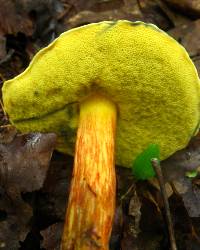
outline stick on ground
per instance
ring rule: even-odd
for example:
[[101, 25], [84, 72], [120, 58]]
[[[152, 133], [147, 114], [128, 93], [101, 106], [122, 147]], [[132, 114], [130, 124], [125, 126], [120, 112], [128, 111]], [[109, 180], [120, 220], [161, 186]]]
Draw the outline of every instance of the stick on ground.
[[165, 187], [165, 184], [163, 178], [162, 172], [159, 161], [157, 158], [153, 158], [151, 161], [153, 167], [157, 177], [159, 184], [164, 204], [166, 216], [166, 219], [169, 233], [171, 248], [171, 250], [177, 250], [176, 242], [174, 234], [173, 224], [172, 222], [171, 215], [170, 211], [169, 204]]

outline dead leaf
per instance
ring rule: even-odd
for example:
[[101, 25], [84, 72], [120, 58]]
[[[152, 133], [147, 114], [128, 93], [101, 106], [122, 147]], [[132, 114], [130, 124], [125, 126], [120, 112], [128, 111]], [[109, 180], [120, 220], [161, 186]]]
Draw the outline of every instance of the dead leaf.
[[43, 237], [42, 247], [43, 247], [47, 250], [60, 250], [60, 241], [63, 228], [63, 223], [56, 223], [51, 226], [50, 226], [46, 229], [40, 232]]
[[0, 61], [4, 58], [5, 58], [7, 53], [6, 50], [6, 41], [5, 36], [4, 38], [1, 34], [0, 36]]
[[185, 207], [187, 210], [190, 217], [200, 217], [200, 189], [194, 185], [193, 186], [191, 182], [188, 182], [188, 188], [186, 192], [181, 195], [182, 196]]
[[165, 0], [168, 4], [176, 9], [181, 11], [185, 13], [186, 15], [190, 15], [192, 17], [199, 17], [200, 15], [200, 4], [199, 0], [180, 0], [182, 1], [178, 0]]
[[143, 16], [143, 21], [155, 24], [156, 25], [164, 30], [169, 30], [172, 25], [171, 21], [168, 16], [163, 10], [162, 6], [161, 6], [159, 1], [155, 0], [139, 0], [137, 1], [141, 12], [142, 12]]
[[191, 179], [190, 179], [186, 177], [183, 177], [179, 178], [175, 180], [174, 179], [171, 183], [173, 187], [173, 188], [176, 192], [177, 193], [181, 196], [187, 192], [188, 192], [189, 188], [190, 190], [191, 184]]
[[69, 194], [70, 190], [70, 186], [72, 174], [73, 164], [73, 158], [67, 155], [59, 154], [61, 153], [56, 153], [51, 161], [51, 163], [46, 180], [45, 181], [42, 191], [48, 194], [49, 194], [49, 202], [53, 208], [55, 216], [60, 219], [64, 221], [66, 208], [67, 201]]
[[138, 233], [139, 235], [140, 230], [139, 226], [140, 222], [141, 214], [140, 208], [141, 210], [141, 203], [137, 194], [136, 190], [135, 189], [133, 196], [131, 198], [129, 205], [129, 215], [133, 217], [135, 220], [134, 227], [132, 227], [132, 233], [134, 237], [137, 237]]
[[46, 175], [51, 157], [56, 141], [56, 135], [51, 133], [48, 134], [34, 133], [23, 135], [17, 134], [15, 129], [11, 126], [6, 126], [2, 128], [0, 139], [1, 140], [0, 149], [0, 187], [1, 185], [0, 205], [1, 211], [6, 212], [6, 219], [0, 222], [0, 227], [4, 231], [0, 230], [0, 242], [1, 248], [6, 250], [9, 249], [15, 250], [19, 249], [19, 241], [24, 241], [24, 240], [30, 229], [30, 220], [33, 215], [32, 207], [21, 198], [21, 193], [40, 189], [43, 185]]
[[187, 178], [188, 177], [184, 177], [173, 181], [172, 184], [175, 191], [182, 199], [184, 203], [184, 205], [190, 217], [199, 217], [200, 215], [200, 190], [198, 186], [192, 183], [191, 179]]
[[12, 142], [7, 144], [0, 144], [0, 172], [1, 182], [6, 190], [12, 189], [16, 189], [20, 192], [29, 192], [40, 189], [42, 187], [48, 168], [51, 157], [55, 144], [56, 138], [55, 134], [49, 133], [50, 134], [32, 133], [30, 134], [22, 135], [18, 135], [14, 137]]
[[126, 15], [123, 11], [119, 10], [111, 11], [103, 11], [97, 15], [97, 13], [93, 11], [89, 10], [85, 10], [81, 12], [67, 20], [65, 23], [66, 26], [72, 28], [80, 26], [86, 24], [98, 22], [106, 20], [109, 20], [126, 19]]
[[109, 247], [110, 245], [110, 250], [116, 250], [119, 245], [120, 240], [122, 232], [123, 220], [123, 212], [121, 204], [120, 204], [116, 206], [115, 214], [113, 224], [111, 236], [110, 241]]
[[3, 250], [18, 250], [20, 246], [19, 241], [23, 241], [25, 238], [29, 230], [29, 229], [26, 225], [22, 224], [19, 220], [19, 216], [15, 215], [12, 214], [7, 217], [6, 220], [2, 221], [0, 221], [0, 249]]
[[10, 197], [4, 189], [0, 188], [0, 223], [0, 245], [2, 250], [12, 249], [13, 250], [18, 250], [19, 248], [19, 241], [24, 241], [30, 229], [30, 221], [33, 215], [33, 212], [31, 206], [23, 201], [20, 194], [19, 193], [15, 194], [15, 200], [10, 198]]
[[14, 138], [17, 134], [17, 131], [15, 127], [11, 125], [7, 125], [3, 126], [0, 126], [0, 144], [8, 144], [12, 142]]
[[187, 147], [183, 149], [178, 151], [171, 156], [167, 159], [161, 162], [162, 172], [163, 172], [163, 176], [166, 182], [173, 181], [171, 180], [176, 180], [185, 176], [185, 172], [195, 170], [200, 166], [200, 136], [198, 133], [198, 135], [192, 138]]
[[125, 216], [124, 214], [123, 219], [123, 232], [122, 237], [120, 243], [120, 249], [125, 250], [139, 250], [137, 243], [137, 239], [138, 238], [134, 237], [135, 233], [134, 223], [135, 223], [134, 219], [130, 216]]
[[24, 13], [24, 11], [21, 4], [21, 1], [3, 0], [1, 0], [0, 17], [0, 35], [13, 34], [17, 34], [19, 31], [28, 35], [32, 35], [33, 31], [33, 24], [29, 16], [28, 17], [28, 13]]
[[[158, 190], [160, 191], [160, 186], [157, 178], [151, 178], [153, 179], [148, 180], [149, 183]], [[169, 183], [165, 183], [165, 187], [167, 196], [169, 198], [173, 193], [173, 191]]]
[[[100, 11], [103, 9], [101, 8], [108, 9], [113, 9], [113, 10], [122, 6], [125, 1], [117, 0], [86, 0], [88, 1], [82, 0], [62, 0], [65, 1], [69, 4], [75, 7], [76, 11], [79, 12], [84, 11], [82, 10], [96, 9]], [[133, 5], [135, 1], [133, 0]]]
[[140, 231], [140, 226], [141, 210], [140, 212], [141, 207], [141, 203], [136, 191], [136, 187], [133, 183], [129, 189], [128, 187], [128, 191], [123, 195], [121, 200], [122, 204], [122, 207], [126, 205], [128, 205], [128, 210], [126, 214], [123, 214], [123, 221], [122, 227], [123, 229], [122, 234], [121, 245], [121, 249], [134, 250], [139, 250], [137, 244], [137, 237]]
[[200, 36], [199, 32], [200, 28], [200, 20], [195, 20], [197, 21], [191, 21], [189, 22], [176, 27], [174, 29], [170, 30], [169, 34], [182, 44], [186, 49], [192, 58], [195, 56], [200, 55]]
[[161, 210], [160, 207], [163, 206], [163, 201], [160, 193], [160, 189], [159, 192], [159, 194], [157, 196], [152, 194], [149, 190], [144, 189], [143, 194], [144, 197], [153, 204], [154, 204], [154, 205], [156, 208], [158, 213], [161, 214]]

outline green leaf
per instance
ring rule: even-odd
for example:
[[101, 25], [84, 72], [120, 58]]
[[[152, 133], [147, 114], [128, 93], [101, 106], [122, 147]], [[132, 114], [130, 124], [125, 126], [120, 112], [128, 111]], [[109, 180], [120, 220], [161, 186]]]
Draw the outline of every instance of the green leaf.
[[134, 176], [138, 179], [144, 180], [155, 176], [155, 173], [151, 163], [151, 159], [154, 158], [160, 159], [160, 152], [159, 145], [155, 144], [149, 144], [149, 145], [142, 153], [138, 155], [133, 163], [132, 169]]
[[195, 171], [187, 171], [185, 174], [186, 176], [190, 178], [194, 178], [198, 175], [198, 171], [194, 170]]

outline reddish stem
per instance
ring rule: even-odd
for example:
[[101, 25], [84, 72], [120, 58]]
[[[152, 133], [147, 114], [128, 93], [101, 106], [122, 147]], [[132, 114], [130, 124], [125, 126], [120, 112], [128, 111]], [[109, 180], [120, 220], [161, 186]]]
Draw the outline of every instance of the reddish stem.
[[77, 136], [73, 176], [67, 210], [61, 249], [66, 250], [109, 250], [109, 240], [111, 232], [114, 213], [115, 209], [116, 187], [116, 180], [114, 164], [114, 149], [115, 139], [116, 117], [116, 108], [114, 104], [105, 97], [95, 95], [89, 98], [80, 105], [80, 118]]

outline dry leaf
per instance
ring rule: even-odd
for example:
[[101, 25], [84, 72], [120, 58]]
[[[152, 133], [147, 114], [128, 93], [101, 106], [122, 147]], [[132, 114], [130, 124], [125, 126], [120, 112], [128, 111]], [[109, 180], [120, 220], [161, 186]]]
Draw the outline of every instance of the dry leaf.
[[28, 35], [32, 35], [33, 31], [33, 24], [30, 18], [26, 12], [25, 14], [22, 4], [21, 6], [21, 1], [3, 0], [1, 0], [0, 15], [0, 35], [13, 34], [17, 34], [19, 31]]
[[170, 30], [169, 34], [182, 44], [186, 49], [192, 58], [200, 54], [200, 36], [199, 32], [200, 28], [200, 20], [195, 20], [197, 21], [191, 21], [176, 27], [174, 29]]
[[110, 250], [116, 250], [119, 245], [120, 240], [122, 232], [123, 220], [123, 212], [121, 204], [120, 204], [116, 206], [115, 214], [113, 224], [111, 238], [110, 237], [110, 242], [109, 247], [110, 245]]
[[6, 41], [5, 36], [4, 38], [1, 34], [0, 36], [0, 61], [4, 58], [5, 58], [7, 53], [6, 50]]
[[171, 156], [167, 159], [161, 162], [161, 165], [164, 178], [166, 182], [169, 181], [176, 180], [180, 178], [184, 177], [186, 172], [196, 170], [200, 165], [200, 136], [198, 135], [194, 137], [193, 137], [186, 148], [179, 151], [178, 151]]
[[193, 17], [199, 17], [200, 15], [200, 4], [199, 0], [180, 0], [182, 1], [178, 0], [166, 0], [164, 1], [168, 3], [168, 4], [176, 9], [177, 9], [183, 12], [187, 15], [189, 15]]
[[19, 241], [23, 241], [30, 229], [30, 220], [33, 215], [32, 207], [28, 204], [24, 202], [21, 196], [21, 193], [40, 189], [43, 185], [46, 175], [51, 157], [56, 141], [56, 135], [51, 133], [48, 134], [34, 133], [23, 135], [16, 134], [16, 130], [11, 126], [5, 126], [0, 135], [1, 144], [0, 145], [0, 206], [1, 210], [0, 211], [6, 214], [5, 219], [0, 222], [0, 244], [1, 248], [6, 250], [10, 249], [15, 250], [19, 250]]
[[45, 134], [37, 133], [33, 133], [29, 134], [23, 135], [18, 135], [14, 137], [13, 141], [7, 144], [0, 144], [0, 175], [1, 183], [7, 191], [12, 189], [17, 190], [20, 192], [30, 192], [41, 188], [45, 179], [51, 157], [56, 141], [56, 135], [52, 133]]
[[40, 232], [43, 237], [42, 247], [43, 247], [47, 250], [60, 250], [60, 244], [61, 236], [63, 228], [63, 223], [56, 223], [51, 226], [50, 226], [46, 229]]
[[198, 187], [198, 186], [192, 184], [191, 181], [185, 178], [178, 182], [178, 187], [176, 182], [174, 185], [177, 191], [182, 198], [186, 209], [190, 217], [200, 217], [200, 190]]
[[8, 216], [5, 221], [0, 221], [0, 249], [3, 250], [18, 250], [20, 245], [19, 242], [24, 240], [29, 230], [29, 227], [21, 222], [19, 219], [19, 216], [15, 214], [11, 214], [13, 215], [8, 215]]

